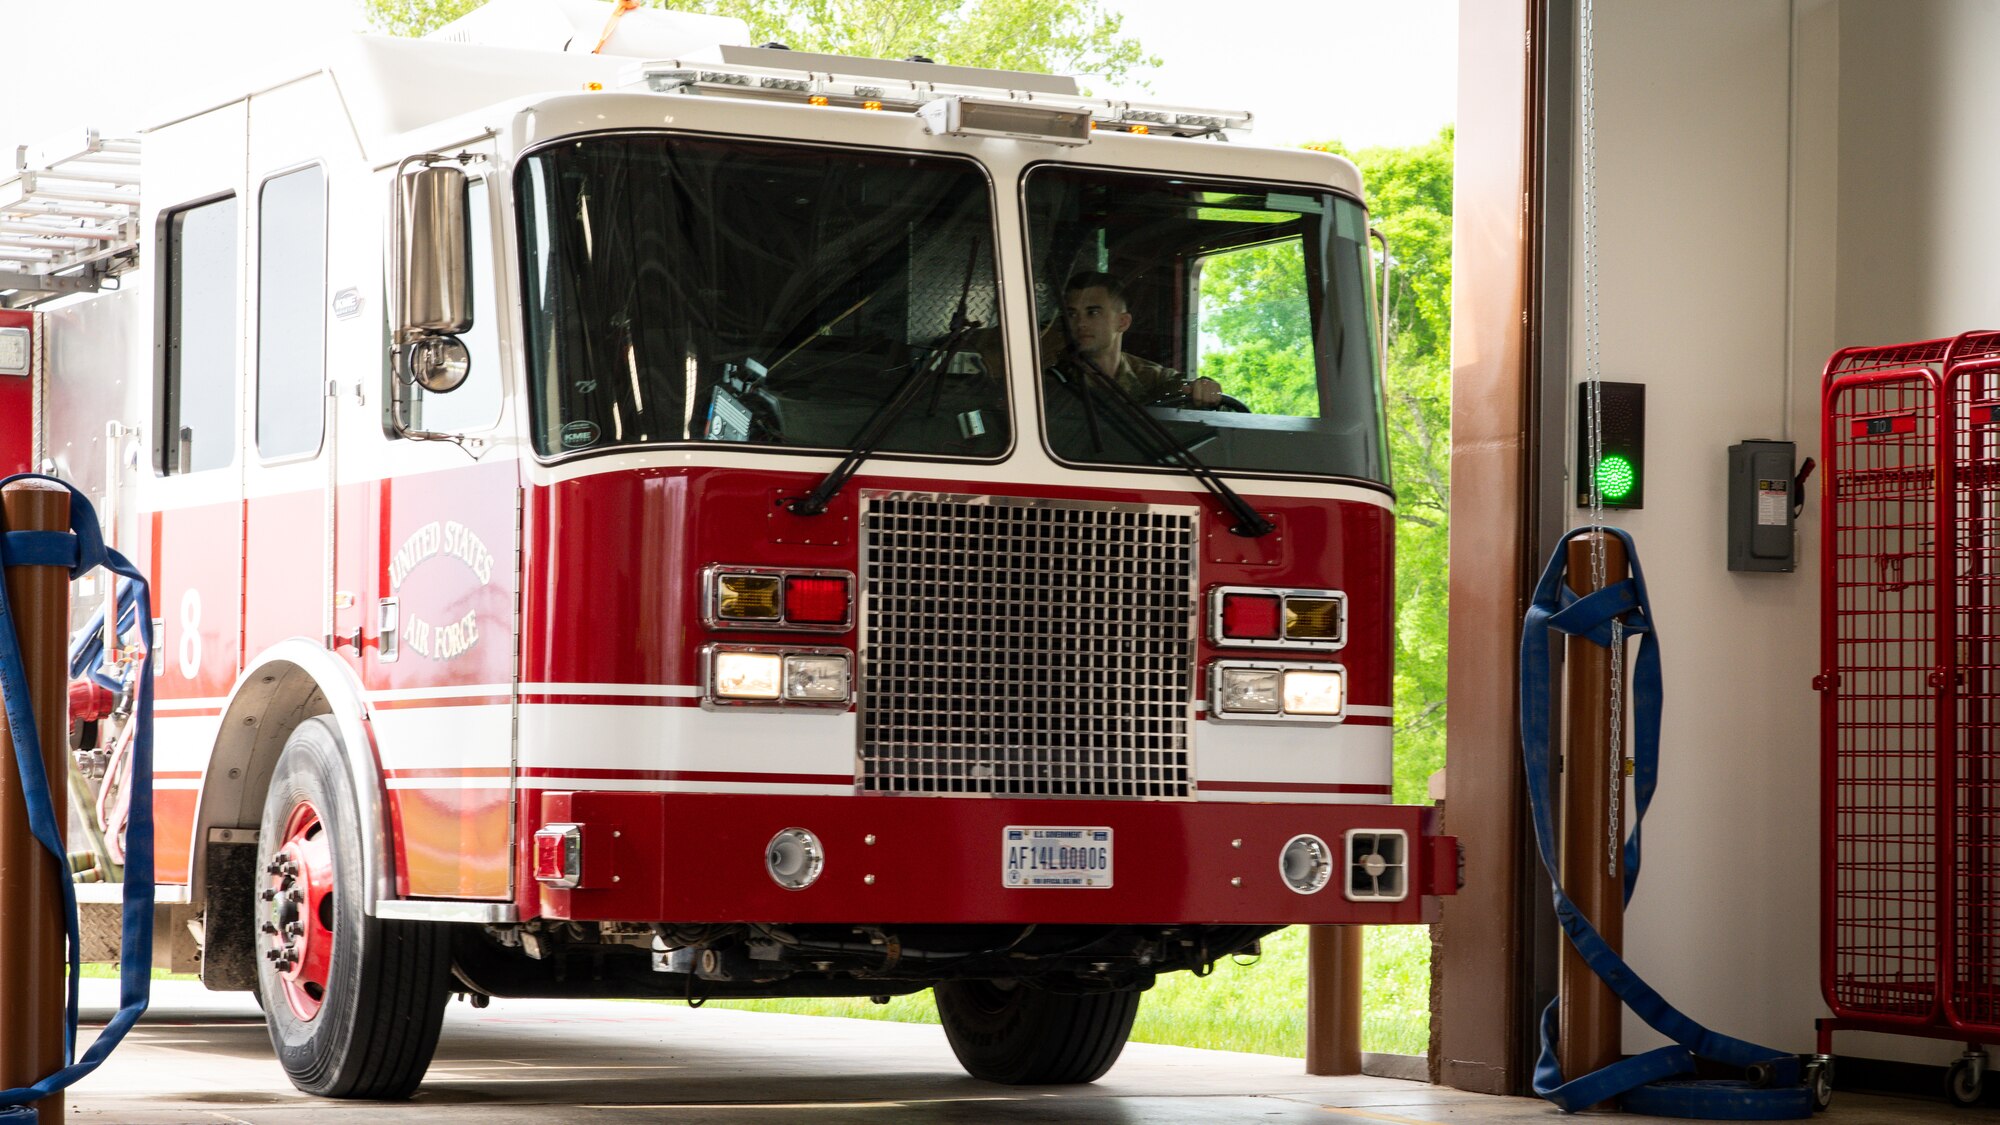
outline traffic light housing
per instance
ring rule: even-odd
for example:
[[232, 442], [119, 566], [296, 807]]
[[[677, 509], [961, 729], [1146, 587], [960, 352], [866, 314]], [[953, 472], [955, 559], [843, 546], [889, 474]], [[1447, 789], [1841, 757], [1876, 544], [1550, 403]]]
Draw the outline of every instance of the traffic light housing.
[[[1591, 508], [1594, 495], [1606, 509], [1643, 509], [1645, 478], [1644, 445], [1645, 385], [1587, 380], [1578, 386], [1576, 481], [1578, 507]], [[1599, 415], [1600, 446], [1597, 458], [1591, 457], [1593, 408]]]

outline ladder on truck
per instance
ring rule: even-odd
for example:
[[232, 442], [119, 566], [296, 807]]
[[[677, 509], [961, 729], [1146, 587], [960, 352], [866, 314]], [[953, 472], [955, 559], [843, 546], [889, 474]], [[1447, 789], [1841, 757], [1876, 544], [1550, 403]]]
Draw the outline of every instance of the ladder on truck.
[[0, 182], [0, 308], [18, 309], [69, 294], [115, 289], [117, 276], [136, 266], [139, 240], [140, 141], [128, 138], [108, 138], [88, 129], [80, 140], [44, 146], [17, 146], [10, 178]]

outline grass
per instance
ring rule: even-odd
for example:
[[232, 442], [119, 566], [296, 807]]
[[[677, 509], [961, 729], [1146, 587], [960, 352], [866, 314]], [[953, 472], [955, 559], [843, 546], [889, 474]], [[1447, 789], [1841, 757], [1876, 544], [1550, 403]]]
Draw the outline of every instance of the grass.
[[[1132, 1037], [1134, 1041], [1298, 1057], [1304, 1056], [1306, 1000], [1306, 929], [1294, 926], [1265, 938], [1260, 959], [1221, 962], [1206, 979], [1184, 972], [1163, 975], [1142, 1003]], [[1366, 932], [1366, 979], [1364, 983], [1363, 1047], [1366, 1051], [1418, 1055], [1428, 1052], [1429, 935], [1427, 927], [1370, 927]], [[938, 1022], [928, 991], [876, 1004], [866, 999], [828, 998], [712, 1002], [717, 1006], [757, 1011], [926, 1023]]]
[[[99, 979], [117, 979], [121, 976], [119, 964], [111, 962], [84, 962], [81, 966], [80, 978]], [[199, 980], [198, 975], [171, 973], [156, 967], [151, 974], [153, 980]]]

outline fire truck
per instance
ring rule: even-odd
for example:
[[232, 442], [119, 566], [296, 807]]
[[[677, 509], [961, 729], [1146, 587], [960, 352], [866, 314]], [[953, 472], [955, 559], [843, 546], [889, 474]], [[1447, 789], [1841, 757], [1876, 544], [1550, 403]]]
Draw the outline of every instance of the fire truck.
[[1457, 848], [1428, 809], [1391, 803], [1393, 521], [1370, 233], [1356, 168], [1336, 155], [1246, 144], [1247, 114], [1089, 97], [1070, 78], [754, 47], [731, 19], [508, 0], [420, 40], [358, 35], [294, 77], [121, 137], [21, 148], [0, 202], [0, 402], [12, 455], [77, 483], [153, 581], [156, 648], [141, 653], [127, 590], [78, 585], [72, 822], [90, 958], [118, 898], [134, 677], [155, 677], [159, 963], [259, 997], [281, 1065], [300, 1090], [335, 1097], [406, 1097], [422, 1082], [450, 998], [891, 996], [932, 989], [948, 1041], [973, 1076], [1014, 1084], [1095, 1080], [1123, 1049], [1142, 993], [1162, 972], [1203, 971], [1285, 925], [1421, 923], [1457, 885]]

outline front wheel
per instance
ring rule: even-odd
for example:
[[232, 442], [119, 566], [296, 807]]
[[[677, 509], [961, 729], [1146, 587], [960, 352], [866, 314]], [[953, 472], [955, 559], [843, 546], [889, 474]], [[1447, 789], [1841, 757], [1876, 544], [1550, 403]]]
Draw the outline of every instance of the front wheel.
[[275, 1051], [293, 1085], [306, 1093], [341, 1098], [396, 1099], [409, 1097], [419, 1085], [436, 1047], [450, 980], [447, 932], [437, 924], [370, 918], [363, 913], [359, 812], [337, 731], [325, 718], [312, 718], [295, 730], [278, 761], [264, 807], [258, 847], [258, 994]]
[[940, 1019], [954, 1053], [968, 1073], [983, 1080], [1012, 1085], [1034, 1085], [1088, 1083], [1100, 1078], [1117, 1060], [1129, 1036], [1141, 998], [1137, 990], [1069, 994], [1051, 992], [1019, 982], [971, 980], [939, 983], [933, 990]]

